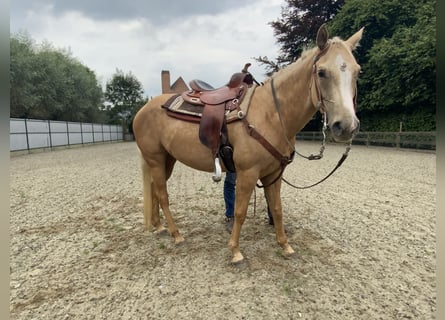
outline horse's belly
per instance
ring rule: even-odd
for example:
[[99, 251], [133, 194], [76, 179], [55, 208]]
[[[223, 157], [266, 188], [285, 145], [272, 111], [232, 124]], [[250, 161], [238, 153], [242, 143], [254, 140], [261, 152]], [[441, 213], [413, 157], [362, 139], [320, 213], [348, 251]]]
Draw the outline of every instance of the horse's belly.
[[199, 124], [180, 120], [170, 117], [166, 114], [165, 110], [159, 107], [170, 96], [166, 95], [155, 98], [148, 103], [145, 107], [138, 112], [133, 123], [133, 127], [140, 149], [143, 150], [148, 158], [153, 157], [164, 150], [176, 159], [188, 166], [198, 170], [212, 172], [214, 169], [214, 161], [210, 149], [204, 146], [199, 139]]
[[182, 131], [171, 136], [168, 142], [164, 143], [165, 148], [169, 154], [182, 163], [188, 166], [198, 170], [210, 172], [214, 171], [214, 161], [213, 161], [210, 149], [206, 147], [199, 141], [197, 129], [189, 132]]

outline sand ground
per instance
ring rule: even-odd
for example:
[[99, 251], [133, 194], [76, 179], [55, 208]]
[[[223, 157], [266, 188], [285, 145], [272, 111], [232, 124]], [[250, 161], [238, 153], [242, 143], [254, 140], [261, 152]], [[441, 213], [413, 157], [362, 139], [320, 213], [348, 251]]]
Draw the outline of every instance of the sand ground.
[[[252, 200], [240, 239], [241, 249], [247, 261], [243, 269], [230, 265], [229, 235], [224, 228], [223, 183], [213, 183], [209, 173], [197, 172], [178, 163], [168, 185], [172, 210], [177, 223], [187, 242], [176, 248], [170, 236], [157, 236], [143, 230], [142, 188], [138, 154], [134, 141], [76, 148], [11, 157], [10, 168], [10, 319], [356, 319], [435, 319], [436, 301], [436, 249], [435, 226], [436, 204], [436, 154], [383, 148], [353, 147], [347, 160], [339, 170], [323, 184], [307, 190], [295, 190], [283, 184], [282, 193], [285, 222], [290, 231], [289, 240], [297, 255], [285, 260], [276, 242], [273, 228], [267, 224], [263, 192], [257, 188], [255, 214]], [[310, 162], [299, 157], [286, 169], [285, 179], [303, 185], [317, 181], [333, 168], [343, 152], [343, 146], [328, 145], [324, 160]], [[298, 151], [309, 154], [318, 151], [318, 144], [305, 142], [298, 145]]]

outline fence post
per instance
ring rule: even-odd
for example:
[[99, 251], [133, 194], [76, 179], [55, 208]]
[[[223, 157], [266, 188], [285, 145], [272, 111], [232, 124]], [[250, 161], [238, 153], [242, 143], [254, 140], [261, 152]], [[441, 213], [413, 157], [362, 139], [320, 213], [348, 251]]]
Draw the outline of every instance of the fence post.
[[82, 124], [84, 123], [80, 122], [81, 140], [82, 146], [84, 144], [83, 137], [83, 125]]
[[26, 138], [27, 148], [28, 152], [30, 150], [29, 143], [28, 130], [27, 123], [27, 119], [24, 119], [25, 127], [25, 132]]
[[69, 146], [70, 146], [69, 130], [69, 128], [68, 121], [66, 121], [67, 136], [68, 147]]
[[48, 126], [49, 142], [49, 148], [52, 149], [52, 137], [51, 126], [51, 122], [52, 121], [48, 120]]

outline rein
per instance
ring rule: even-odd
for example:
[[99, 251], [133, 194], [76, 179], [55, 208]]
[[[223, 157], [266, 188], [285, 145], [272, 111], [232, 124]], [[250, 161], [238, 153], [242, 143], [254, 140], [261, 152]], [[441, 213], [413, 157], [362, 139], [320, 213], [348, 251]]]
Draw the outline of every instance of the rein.
[[296, 151], [295, 151], [299, 156], [304, 158], [308, 160], [318, 160], [322, 158], [323, 158], [323, 154], [325, 149], [326, 142], [326, 138], [327, 122], [326, 113], [323, 113], [323, 127], [322, 132], [323, 136], [322, 145], [321, 145], [319, 153], [316, 155], [312, 154], [308, 156], [305, 156]]
[[[325, 149], [326, 141], [327, 119], [326, 113], [326, 109], [323, 98], [316, 75], [317, 75], [317, 63], [321, 56], [325, 54], [330, 46], [329, 42], [313, 59], [313, 78], [317, 99], [318, 100], [315, 106], [317, 110], [321, 111], [323, 118], [323, 127], [322, 131], [323, 135], [323, 139], [321, 147], [318, 155], [305, 156], [295, 151], [298, 155], [309, 160], [318, 160], [323, 158], [323, 154]], [[347, 146], [345, 151], [340, 159], [337, 164], [329, 174], [319, 181], [308, 186], [297, 186], [289, 182], [282, 176], [282, 181], [294, 188], [299, 189], [307, 189], [315, 186], [323, 182], [331, 176], [343, 163], [346, 159], [350, 150], [352, 142]], [[356, 87], [354, 98], [354, 108], [356, 108], [356, 103], [357, 89]]]
[[323, 182], [331, 176], [342, 164], [346, 159], [350, 150], [351, 146], [350, 143], [346, 148], [346, 149], [342, 156], [335, 167], [334, 168], [329, 174], [319, 181], [315, 183], [308, 186], [306, 186], [300, 187], [302, 186], [297, 186], [289, 182], [283, 177], [282, 176], [282, 181], [286, 183], [288, 185], [296, 189], [307, 189], [315, 186]]
[[[346, 159], [350, 150], [352, 141], [347, 147], [345, 151], [335, 167], [329, 174], [319, 181], [308, 186], [297, 186], [289, 182], [282, 176], [287, 165], [293, 161], [295, 153], [296, 153], [300, 156], [309, 160], [317, 160], [322, 159], [325, 148], [327, 124], [326, 108], [324, 104], [324, 100], [316, 77], [317, 71], [317, 62], [328, 50], [330, 46], [329, 43], [314, 57], [313, 68], [313, 76], [315, 91], [316, 89], [317, 102], [315, 106], [323, 115], [323, 127], [322, 131], [323, 135], [323, 140], [318, 154], [316, 155], [305, 156], [296, 151], [285, 134], [284, 127], [280, 111], [280, 105], [276, 95], [275, 88], [273, 84], [274, 78], [271, 79], [271, 90], [275, 106], [283, 133], [287, 143], [291, 150], [290, 156], [284, 156], [273, 146], [255, 129], [253, 125], [249, 124], [246, 118], [242, 119], [250, 136], [254, 138], [280, 162], [280, 171], [277, 177], [270, 183], [266, 185], [255, 184], [259, 188], [264, 188], [273, 184], [280, 179], [290, 186], [297, 189], [307, 189], [315, 186], [323, 182], [331, 176], [342, 164]], [[354, 102], [354, 108], [356, 105], [356, 93], [355, 91]]]

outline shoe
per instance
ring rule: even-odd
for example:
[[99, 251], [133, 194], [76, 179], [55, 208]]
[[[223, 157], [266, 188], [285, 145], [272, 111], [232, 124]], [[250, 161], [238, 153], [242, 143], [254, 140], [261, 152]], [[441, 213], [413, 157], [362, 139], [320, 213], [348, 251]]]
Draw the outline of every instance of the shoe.
[[227, 232], [230, 233], [232, 232], [234, 221], [234, 217], [227, 217], [225, 220], [225, 227]]

